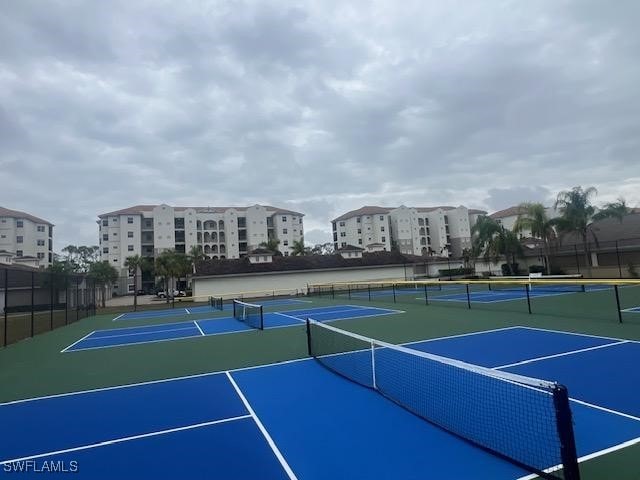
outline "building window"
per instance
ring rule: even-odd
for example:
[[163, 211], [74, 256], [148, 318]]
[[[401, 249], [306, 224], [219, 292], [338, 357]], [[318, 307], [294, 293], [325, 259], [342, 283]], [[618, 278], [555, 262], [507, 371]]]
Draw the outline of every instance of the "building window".
[[102, 222], [102, 226], [108, 226], [108, 221], [107, 219], [103, 219]]
[[343, 221], [342, 221], [338, 224], [340, 225], [338, 226], [345, 227], [345, 222]]
[[347, 243], [346, 245], [346, 242], [341, 242], [341, 247], [346, 247]]
[[117, 244], [116, 246], [113, 246], [113, 250], [119, 249], [118, 248]]
[[285, 251], [284, 254], [284, 256], [289, 256], [289, 252], [287, 251]]
[[114, 263], [117, 263], [118, 261], [117, 257], [116, 259], [115, 257], [113, 260]]
[[6, 238], [6, 235], [0, 235], [0, 238]]
[[382, 236], [384, 237], [381, 237], [381, 241], [384, 242], [386, 242], [386, 237]]
[[104, 247], [103, 249], [103, 253], [107, 253], [109, 252], [109, 248], [108, 247]]
[[133, 284], [129, 284], [131, 285], [128, 285], [128, 290], [129, 292], [133, 292], [135, 287]]
[[340, 232], [340, 236], [342, 237], [346, 237], [346, 232]]
[[128, 238], [132, 238], [134, 237], [134, 233], [133, 231], [129, 231], [127, 235], [128, 235]]
[[128, 251], [134, 251], [134, 246], [132, 245], [128, 245]]
[[382, 215], [380, 215], [379, 218], [382, 222], [384, 220], [384, 216]]
[[362, 232], [361, 229], [358, 229], [357, 232], [359, 234], [363, 233]]
[[127, 217], [127, 223], [129, 224], [133, 224], [133, 217]]
[[362, 239], [358, 239], [358, 242], [361, 246], [362, 242]]
[[284, 246], [288, 246], [288, 240], [284, 240], [283, 243]]
[[16, 227], [20, 228], [23, 227], [23, 220], [17, 220], [16, 223]]
[[23, 243], [23, 236], [17, 236], [16, 239], [16, 243]]
[[18, 257], [22, 257], [23, 255], [23, 251], [21, 250], [16, 250], [16, 256]]
[[104, 241], [108, 241], [108, 234], [103, 234], [103, 239]]
[[361, 223], [361, 217], [357, 217], [356, 220], [357, 223]]
[[37, 232], [45, 232], [45, 226], [41, 225], [38, 225], [37, 228]]
[[37, 245], [40, 246], [45, 246], [45, 241], [43, 240], [37, 240]]
[[286, 228], [282, 230], [282, 233], [286, 235], [287, 233], [288, 235], [288, 228], [287, 230]]
[[112, 220], [113, 223], [117, 223], [118, 222], [118, 218], [117, 217], [113, 217]]
[[282, 216], [282, 222], [286, 222], [287, 221], [287, 217], [286, 216]]
[[37, 258], [40, 259], [44, 259], [45, 255], [43, 252], [38, 252], [37, 254]]

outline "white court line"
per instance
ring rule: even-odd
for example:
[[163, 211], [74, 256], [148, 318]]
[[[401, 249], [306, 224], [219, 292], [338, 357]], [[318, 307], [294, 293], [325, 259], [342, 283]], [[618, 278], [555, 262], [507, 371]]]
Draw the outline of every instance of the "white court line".
[[262, 423], [239, 387], [228, 370], [225, 373], [243, 403], [258, 427], [264, 436], [272, 450], [290, 479], [293, 480], [297, 480], [296, 476], [290, 467], [268, 432]]
[[[152, 384], [183, 380], [220, 374], [228, 370], [218, 370], [215, 371], [169, 378], [119, 385], [55, 394], [16, 400], [0, 403], [0, 407], [7, 405], [27, 402], [31, 401], [44, 400], [61, 397], [92, 393], [109, 390], [141, 386]], [[493, 330], [479, 331], [453, 335], [449, 336], [409, 342], [400, 344], [404, 346], [450, 338], [455, 338], [472, 335], [519, 328], [525, 328], [520, 326], [512, 326], [499, 328]], [[312, 360], [311, 356], [299, 358], [266, 364], [236, 368], [227, 371], [234, 372], [277, 366], [285, 364]], [[187, 338], [197, 338], [195, 337], [184, 337]], [[282, 328], [287, 326], [272, 328]], [[94, 347], [97, 348], [106, 348], [104, 347]], [[238, 332], [229, 332], [233, 334]]]
[[[305, 320], [297, 317], [280, 312], [268, 312], [270, 313], [288, 318], [290, 318], [298, 321], [305, 322]], [[271, 327], [266, 327], [269, 328]]]
[[[184, 336], [173, 338], [166, 338], [155, 340], [138, 341], [108, 345], [99, 346], [91, 347], [83, 347], [76, 350], [69, 351], [63, 353], [69, 353], [88, 350], [94, 350], [108, 348], [114, 348], [125, 347], [134, 345], [138, 345], [150, 343], [157, 343], [161, 342], [181, 340], [195, 338], [203, 338], [199, 333], [196, 335], [192, 335]], [[111, 337], [105, 337], [108, 338], [113, 338]]]
[[498, 370], [503, 369], [526, 364], [532, 363], [549, 359], [572, 355], [589, 351], [606, 348], [614, 346], [623, 345], [621, 344], [631, 343], [630, 341], [624, 340], [618, 342], [579, 349], [555, 354], [539, 357], [537, 357], [509, 364], [493, 367], [491, 369]]
[[81, 338], [70, 345], [69, 345], [59, 352], [61, 353], [65, 353], [67, 350], [96, 332], [95, 330], [94, 330]]
[[197, 321], [193, 321], [193, 322], [197, 328], [200, 332], [202, 336], [205, 336], [205, 334], [202, 330], [200, 326], [198, 325]]
[[112, 321], [116, 321], [117, 320], [126, 314], [123, 313], [119, 315], [112, 319]]
[[637, 307], [632, 307], [620, 310], [622, 311], [620, 312], [631, 313], [640, 313], [640, 306], [635, 306]]
[[[175, 331], [180, 331], [189, 330], [193, 328], [185, 325], [185, 327], [170, 329], [153, 330], [138, 332], [127, 333], [99, 336], [93, 337], [97, 339], [108, 338], [113, 338], [126, 337], [140, 335], [145, 335], [157, 333], [163, 333]], [[112, 330], [101, 330], [95, 331], [92, 333], [97, 333], [113, 331], [117, 331], [117, 329]], [[194, 323], [192, 322], [184, 322], [187, 323]]]
[[191, 313], [188, 308], [185, 308], [186, 313], [190, 315]]
[[[634, 445], [640, 443], [640, 437], [636, 438], [611, 447], [577, 458], [579, 463], [583, 462], [626, 448]], [[517, 478], [516, 480], [533, 480], [541, 478], [535, 474], [530, 474], [525, 476]], [[544, 470], [545, 473], [549, 473], [558, 469], [562, 466], [561, 465], [557, 465]]]
[[606, 336], [588, 334], [576, 332], [571, 332], [559, 330], [555, 330], [538, 327], [524, 326], [520, 326], [520, 328], [531, 330], [535, 330], [554, 333], [561, 334], [586, 337], [593, 338], [603, 339], [617, 341], [624, 341], [632, 343], [640, 343], [640, 341]]
[[80, 451], [99, 447], [116, 444], [128, 441], [157, 436], [175, 432], [188, 430], [245, 419], [252, 418], [250, 414], [206, 422], [180, 427], [142, 434], [103, 441], [92, 444], [49, 452], [13, 459], [4, 460], [0, 461], [0, 465], [5, 464], [56, 455], [72, 452]]

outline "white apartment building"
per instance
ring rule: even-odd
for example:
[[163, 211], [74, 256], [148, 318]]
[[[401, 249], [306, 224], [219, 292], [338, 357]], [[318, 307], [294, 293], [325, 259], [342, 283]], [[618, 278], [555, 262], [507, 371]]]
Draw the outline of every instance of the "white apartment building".
[[53, 258], [53, 224], [45, 220], [24, 212], [0, 207], [0, 251], [13, 255], [13, 263], [17, 263], [35, 265], [45, 267], [51, 265]]
[[[520, 215], [525, 213], [525, 210], [519, 206], [513, 206], [488, 215], [507, 230], [513, 230], [514, 227], [517, 220]], [[559, 215], [555, 208], [547, 207], [545, 209], [548, 218], [553, 218]], [[532, 236], [531, 230], [524, 230], [518, 233], [520, 238], [528, 238]]]
[[[162, 205], [139, 205], [99, 215], [98, 223], [101, 260], [107, 260], [126, 275], [124, 264], [127, 257], [135, 255], [154, 257], [163, 250], [174, 249], [178, 252], [188, 253], [193, 246], [200, 245], [208, 259], [232, 259], [244, 257], [261, 243], [273, 238], [280, 241], [278, 248], [285, 256], [289, 256], [294, 241], [303, 240], [303, 214], [275, 207], [258, 205], [247, 207], [176, 207]], [[144, 283], [152, 282], [152, 279], [143, 279]], [[129, 285], [128, 290], [133, 291], [133, 286]]]
[[470, 210], [463, 206], [457, 207], [444, 206], [434, 207], [409, 207], [403, 206], [391, 208], [387, 207], [367, 206], [351, 211], [332, 221], [334, 244], [336, 249], [351, 245], [357, 246], [370, 250], [376, 249], [376, 244], [382, 244], [385, 250], [391, 250], [392, 245], [396, 246], [401, 253], [415, 255], [460, 256], [463, 249], [471, 247], [471, 227], [479, 215], [487, 213], [479, 210]]

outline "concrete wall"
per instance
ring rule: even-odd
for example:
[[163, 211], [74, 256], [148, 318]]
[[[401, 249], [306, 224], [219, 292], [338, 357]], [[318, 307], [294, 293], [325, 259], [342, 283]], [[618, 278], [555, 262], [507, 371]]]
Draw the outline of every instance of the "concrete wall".
[[[264, 274], [252, 274], [230, 275], [209, 278], [195, 277], [192, 281], [194, 297], [222, 296], [226, 298], [230, 298], [244, 292], [262, 292], [267, 293], [276, 290], [287, 290], [293, 293], [297, 292], [306, 293], [307, 284], [368, 281], [380, 280], [405, 279], [405, 268], [401, 265], [397, 266], [340, 269], [332, 270], [312, 270], [293, 272], [276, 272]], [[412, 268], [408, 265], [406, 272], [409, 278], [412, 274]]]

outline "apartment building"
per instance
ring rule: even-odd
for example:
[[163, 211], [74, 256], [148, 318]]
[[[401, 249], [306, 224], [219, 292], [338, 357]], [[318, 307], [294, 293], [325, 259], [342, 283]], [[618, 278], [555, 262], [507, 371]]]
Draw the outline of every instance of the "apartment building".
[[127, 257], [135, 255], [154, 257], [163, 250], [174, 249], [178, 252], [187, 253], [196, 245], [202, 246], [203, 252], [209, 259], [231, 259], [244, 257], [261, 243], [273, 238], [280, 241], [278, 248], [285, 256], [290, 255], [294, 241], [303, 240], [303, 214], [275, 207], [258, 205], [247, 207], [176, 207], [162, 205], [139, 205], [99, 215], [98, 223], [101, 260], [108, 260], [114, 267], [124, 270], [124, 263]]
[[[514, 227], [519, 216], [525, 213], [525, 209], [520, 206], [513, 206], [493, 213], [489, 216], [508, 230], [513, 230]], [[555, 218], [559, 213], [554, 208], [546, 207], [545, 211], [548, 218]], [[520, 238], [528, 238], [532, 236], [531, 231], [526, 229], [518, 233]]]
[[33, 266], [46, 267], [52, 264], [53, 258], [53, 224], [45, 220], [25, 212], [0, 207], [0, 251], [13, 255], [12, 263], [28, 263]]
[[384, 246], [383, 250], [390, 250], [395, 245], [401, 253], [415, 255], [460, 256], [462, 250], [471, 246], [471, 228], [479, 215], [487, 213], [479, 210], [470, 210], [463, 206], [457, 207], [444, 206], [432, 207], [388, 207], [367, 206], [348, 212], [332, 221], [334, 244], [336, 249], [350, 245], [359, 246], [368, 250], [375, 250], [378, 243]]

